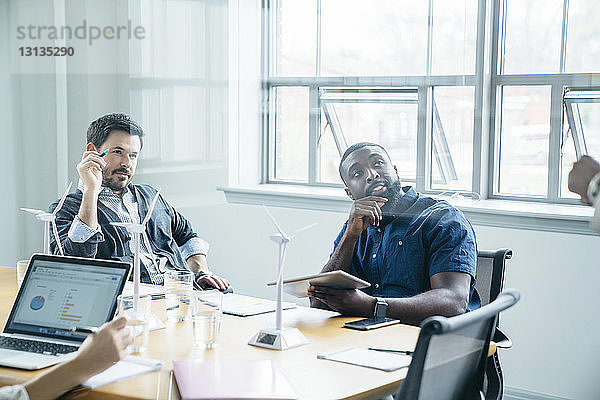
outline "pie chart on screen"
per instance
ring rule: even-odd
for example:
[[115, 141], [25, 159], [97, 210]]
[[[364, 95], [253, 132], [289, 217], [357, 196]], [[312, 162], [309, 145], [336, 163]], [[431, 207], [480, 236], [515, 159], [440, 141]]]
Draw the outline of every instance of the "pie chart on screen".
[[33, 310], [38, 310], [42, 308], [44, 306], [45, 300], [43, 296], [36, 296], [31, 300], [30, 307]]

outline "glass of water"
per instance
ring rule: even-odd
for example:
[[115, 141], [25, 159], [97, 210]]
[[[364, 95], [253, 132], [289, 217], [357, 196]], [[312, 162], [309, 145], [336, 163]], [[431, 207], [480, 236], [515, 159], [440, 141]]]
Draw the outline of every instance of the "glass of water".
[[140, 295], [136, 304], [133, 296], [129, 295], [119, 295], [117, 299], [118, 303], [118, 316], [125, 316], [127, 319], [127, 325], [134, 340], [132, 344], [128, 348], [131, 353], [140, 353], [147, 350], [149, 329], [149, 319], [151, 315], [151, 295]]
[[212, 290], [196, 291], [193, 294], [193, 307], [192, 311], [193, 331], [193, 342], [194, 347], [205, 348], [211, 349], [217, 346], [217, 340], [221, 328], [222, 316], [222, 303], [223, 295], [219, 290], [213, 289]]
[[164, 278], [166, 305], [167, 320], [173, 322], [181, 322], [189, 319], [191, 305], [190, 305], [193, 289], [193, 280], [194, 276], [191, 271], [172, 270], [165, 273]]

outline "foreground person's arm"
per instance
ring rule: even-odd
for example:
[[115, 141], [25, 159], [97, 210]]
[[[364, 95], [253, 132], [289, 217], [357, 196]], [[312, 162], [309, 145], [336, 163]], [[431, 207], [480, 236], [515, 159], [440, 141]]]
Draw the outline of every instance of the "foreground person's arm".
[[106, 369], [127, 355], [126, 347], [134, 341], [126, 326], [126, 319], [122, 317], [103, 325], [93, 337], [88, 337], [79, 350], [75, 358], [54, 367], [48, 371], [29, 381], [25, 382], [23, 385], [31, 400], [55, 399], [67, 391]]

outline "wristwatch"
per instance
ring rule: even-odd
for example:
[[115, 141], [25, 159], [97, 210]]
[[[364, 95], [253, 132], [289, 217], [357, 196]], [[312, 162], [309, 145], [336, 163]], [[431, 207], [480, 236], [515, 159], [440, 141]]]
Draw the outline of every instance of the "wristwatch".
[[589, 185], [588, 186], [587, 194], [588, 200], [592, 203], [594, 203], [594, 201], [598, 196], [600, 192], [600, 173], [597, 173], [590, 181]]
[[388, 307], [388, 303], [382, 298], [378, 297], [376, 299], [377, 301], [375, 306], [374, 315], [375, 318], [380, 318], [382, 319], [386, 317]]

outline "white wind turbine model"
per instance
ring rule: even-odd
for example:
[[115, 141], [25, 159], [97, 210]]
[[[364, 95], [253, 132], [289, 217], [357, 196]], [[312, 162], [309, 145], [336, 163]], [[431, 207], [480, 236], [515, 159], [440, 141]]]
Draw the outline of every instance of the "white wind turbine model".
[[277, 229], [278, 233], [271, 235], [270, 239], [279, 245], [278, 273], [277, 286], [276, 327], [264, 329], [255, 334], [248, 344], [278, 350], [283, 350], [309, 343], [308, 339], [296, 328], [282, 327], [282, 306], [283, 284], [283, 267], [287, 245], [295, 235], [303, 231], [311, 228], [317, 225], [317, 222], [298, 229], [290, 236], [285, 234], [267, 208], [263, 205], [267, 214]]
[[46, 212], [41, 210], [26, 208], [20, 208], [20, 210], [34, 214], [37, 220], [45, 222], [44, 233], [44, 254], [51, 254], [50, 247], [50, 225], [52, 228], [53, 234], [59, 250], [60, 255], [64, 255], [57, 228], [55, 220], [56, 219], [56, 215], [63, 205], [72, 185], [72, 181], [68, 186], [61, 199], [52, 213]]
[[[148, 251], [151, 252], [151, 248], [150, 243], [145, 231], [146, 225], [150, 218], [154, 209], [160, 193], [160, 189], [159, 189], [152, 201], [144, 219], [140, 224], [120, 222], [112, 222], [111, 225], [124, 227], [132, 236], [134, 241], [134, 269], [133, 284], [134, 288], [133, 305], [134, 312], [137, 312], [139, 296], [140, 270], [140, 259], [139, 255], [140, 251], [140, 237], [141, 235]], [[157, 272], [159, 270], [154, 257], [151, 257]]]

